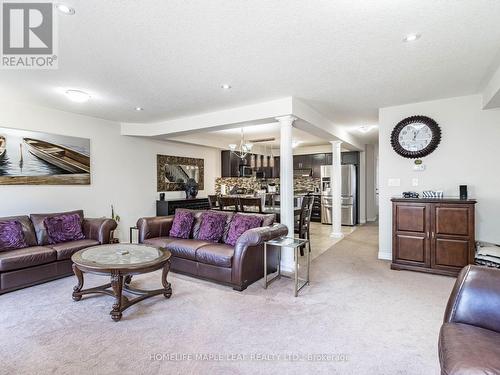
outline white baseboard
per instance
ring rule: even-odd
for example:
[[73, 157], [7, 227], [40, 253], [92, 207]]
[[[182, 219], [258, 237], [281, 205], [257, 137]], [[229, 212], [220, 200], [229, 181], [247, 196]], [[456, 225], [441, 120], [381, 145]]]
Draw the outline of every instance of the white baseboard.
[[392, 260], [392, 252], [383, 251], [379, 251], [378, 255], [378, 259], [385, 260]]
[[360, 219], [359, 222], [361, 224], [366, 224], [367, 221], [364, 219]]
[[367, 218], [367, 222], [373, 222], [377, 220], [377, 217], [373, 217], [375, 218]]

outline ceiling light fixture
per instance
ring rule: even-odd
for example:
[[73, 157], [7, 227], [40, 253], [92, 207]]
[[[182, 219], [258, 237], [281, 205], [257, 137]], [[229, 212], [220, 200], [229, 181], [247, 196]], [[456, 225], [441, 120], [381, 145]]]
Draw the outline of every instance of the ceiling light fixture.
[[136, 107], [135, 110], [138, 111], [142, 111], [145, 109], [141, 107]]
[[365, 125], [357, 128], [358, 131], [362, 133], [367, 133], [376, 128], [378, 126], [374, 125]]
[[243, 159], [250, 153], [253, 147], [253, 144], [245, 141], [243, 128], [241, 128], [241, 137], [239, 146], [239, 148], [237, 144], [229, 144], [228, 146], [232, 153], [233, 153], [240, 158]]
[[81, 103], [87, 102], [91, 97], [88, 93], [79, 90], [69, 89], [71, 90], [66, 90], [65, 93], [70, 100], [74, 102]]
[[412, 42], [418, 40], [421, 36], [422, 35], [417, 33], [414, 33], [406, 35], [403, 39], [404, 42]]
[[65, 4], [56, 4], [55, 6], [57, 10], [66, 15], [74, 15], [75, 13], [75, 9]]
[[232, 88], [231, 85], [227, 84], [222, 84], [221, 87], [222, 89], [227, 90], [228, 90]]

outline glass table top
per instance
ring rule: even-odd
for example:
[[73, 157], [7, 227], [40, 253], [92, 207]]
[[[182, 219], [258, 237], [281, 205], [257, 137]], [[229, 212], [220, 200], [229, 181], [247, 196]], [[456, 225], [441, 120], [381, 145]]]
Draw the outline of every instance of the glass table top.
[[151, 262], [159, 259], [165, 256], [165, 252], [154, 247], [134, 244], [108, 244], [89, 248], [83, 251], [80, 255], [80, 259], [86, 263], [91, 263], [97, 265], [136, 265]]
[[303, 239], [294, 238], [288, 237], [283, 237], [272, 240], [265, 242], [269, 245], [279, 246], [284, 247], [297, 247], [302, 245], [308, 242], [307, 240]]

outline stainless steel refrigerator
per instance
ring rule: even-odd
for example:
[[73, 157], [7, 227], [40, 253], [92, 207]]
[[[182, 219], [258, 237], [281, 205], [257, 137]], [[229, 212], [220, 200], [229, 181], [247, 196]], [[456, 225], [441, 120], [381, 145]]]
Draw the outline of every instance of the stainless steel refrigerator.
[[[357, 188], [356, 165], [342, 165], [341, 168], [341, 224], [352, 226], [357, 224], [357, 203], [356, 191]], [[331, 179], [331, 166], [321, 166], [321, 185], [322, 189], [321, 210], [321, 222], [324, 224], [332, 224], [332, 201], [330, 185]]]
[[356, 165], [342, 165], [342, 174], [341, 197], [342, 206], [341, 209], [341, 224], [351, 226], [356, 225], [357, 221], [357, 205], [356, 193], [357, 189], [356, 172]]

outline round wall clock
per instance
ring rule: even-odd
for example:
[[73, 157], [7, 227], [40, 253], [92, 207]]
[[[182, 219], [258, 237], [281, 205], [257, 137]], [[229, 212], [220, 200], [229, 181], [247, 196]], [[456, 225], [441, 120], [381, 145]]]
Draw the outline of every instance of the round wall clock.
[[395, 152], [404, 157], [409, 158], [421, 158], [426, 156], [433, 152], [439, 144], [441, 139], [441, 130], [438, 124], [431, 118], [424, 116], [411, 116], [400, 121], [393, 130], [391, 136], [391, 144]]

